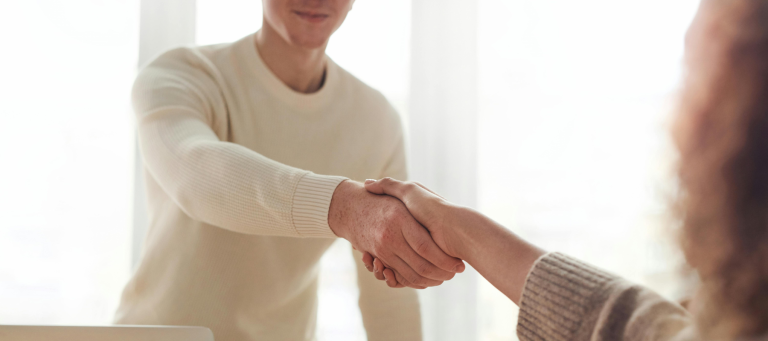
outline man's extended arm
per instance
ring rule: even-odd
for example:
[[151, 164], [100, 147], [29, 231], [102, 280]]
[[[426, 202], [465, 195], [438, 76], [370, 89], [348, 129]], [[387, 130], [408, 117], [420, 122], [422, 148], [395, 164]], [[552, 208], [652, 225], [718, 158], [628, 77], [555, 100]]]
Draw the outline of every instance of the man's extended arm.
[[192, 51], [185, 49], [177, 49], [166, 53], [140, 72], [134, 85], [133, 104], [137, 117], [139, 142], [147, 169], [166, 194], [191, 218], [238, 233], [295, 237], [335, 237], [327, 223], [327, 210], [336, 186], [346, 178], [319, 175], [279, 163], [243, 146], [221, 140], [222, 126], [228, 125], [221, 118], [226, 110], [225, 103], [218, 89], [217, 73]]
[[[213, 129], [226, 124], [215, 112], [226, 112], [218, 87], [217, 70], [207, 70], [204, 60], [192, 68], [188, 60], [196, 57], [191, 51], [175, 50], [165, 55], [141, 72], [134, 87], [133, 101], [138, 120], [139, 140], [149, 172], [169, 197], [190, 217], [215, 226], [241, 233], [297, 237], [341, 237], [347, 239], [360, 250], [372, 253], [404, 276], [406, 282], [415, 287], [434, 286], [452, 277], [454, 267], [461, 262], [444, 254], [398, 200], [369, 194], [359, 183], [340, 177], [319, 175], [279, 163], [245, 147], [221, 140]], [[183, 57], [172, 55], [188, 53]]]

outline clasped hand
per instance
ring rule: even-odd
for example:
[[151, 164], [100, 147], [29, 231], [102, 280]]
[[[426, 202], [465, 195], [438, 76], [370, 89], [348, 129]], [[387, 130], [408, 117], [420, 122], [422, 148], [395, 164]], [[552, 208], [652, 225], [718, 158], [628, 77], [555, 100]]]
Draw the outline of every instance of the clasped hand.
[[[394, 197], [397, 193], [384, 192], [384, 187], [369, 186], [368, 191], [359, 183], [347, 180], [341, 183], [334, 192], [329, 213], [328, 221], [331, 228], [337, 236], [347, 239], [356, 250], [363, 252], [370, 261], [366, 263], [367, 270], [382, 274], [376, 277], [382, 280], [385, 275], [392, 278], [386, 282], [393, 287], [406, 286], [419, 289], [440, 285], [443, 281], [452, 279], [455, 273], [464, 272], [465, 266], [461, 260], [447, 253], [440, 234], [430, 233], [411, 213], [402, 200]], [[374, 257], [379, 268], [374, 269]]]
[[[386, 178], [379, 180], [366, 180], [365, 187], [368, 191], [375, 194], [389, 196], [399, 199], [406, 207], [415, 219], [429, 231], [434, 241], [440, 248], [453, 257], [461, 258], [465, 255], [461, 248], [462, 244], [456, 230], [448, 227], [462, 220], [460, 212], [467, 209], [451, 203], [419, 183], [398, 181], [390, 178]], [[380, 259], [369, 253], [363, 253], [363, 261], [369, 271], [373, 272], [377, 279], [386, 281], [387, 285], [394, 288], [409, 286], [405, 283], [401, 282], [392, 269], [384, 264]]]

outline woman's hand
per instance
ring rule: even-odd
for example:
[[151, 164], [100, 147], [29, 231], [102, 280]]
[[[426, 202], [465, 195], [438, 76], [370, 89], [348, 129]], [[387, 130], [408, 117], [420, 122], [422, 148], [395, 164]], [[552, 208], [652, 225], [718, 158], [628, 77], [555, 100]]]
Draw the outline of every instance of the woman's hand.
[[452, 279], [455, 274], [454, 270], [465, 265], [461, 260], [448, 256], [434, 241], [430, 234], [412, 215], [402, 202], [395, 197], [373, 194], [367, 191], [362, 184], [352, 181], [344, 181], [337, 186], [333, 195], [328, 213], [328, 223], [335, 235], [348, 240], [358, 250], [371, 253], [389, 268], [396, 270], [400, 275], [401, 283], [407, 286], [420, 289], [440, 285], [443, 281]]
[[[370, 193], [390, 195], [401, 200], [414, 218], [429, 231], [435, 243], [447, 254], [467, 262], [493, 285], [514, 302], [519, 305], [527, 276], [538, 258], [546, 254], [544, 250], [522, 239], [500, 224], [470, 208], [454, 205], [417, 183], [411, 182], [403, 182], [387, 178], [378, 181], [368, 180], [364, 185]], [[391, 287], [402, 287], [405, 283], [400, 275], [369, 254], [364, 254], [363, 261], [370, 272], [374, 270], [375, 277], [384, 281]]]
[[[461, 216], [468, 213], [465, 208], [452, 204], [417, 182], [404, 182], [388, 178], [378, 180], [366, 180], [365, 187], [370, 193], [388, 195], [400, 199], [417, 221], [429, 231], [435, 243], [447, 254], [461, 259], [460, 252], [461, 242], [457, 234], [457, 229], [463, 220]], [[363, 261], [369, 271], [372, 271], [377, 279], [386, 281], [390, 287], [403, 287], [400, 274], [384, 266], [380, 260], [375, 258], [368, 253], [364, 253]], [[463, 265], [455, 272], [461, 272], [465, 269]]]

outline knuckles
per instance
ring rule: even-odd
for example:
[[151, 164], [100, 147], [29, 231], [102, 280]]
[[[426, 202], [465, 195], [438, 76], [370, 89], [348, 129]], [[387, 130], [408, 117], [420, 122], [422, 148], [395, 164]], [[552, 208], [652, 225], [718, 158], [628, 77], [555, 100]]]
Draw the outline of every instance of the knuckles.
[[429, 265], [425, 263], [420, 263], [420, 264], [416, 266], [416, 272], [420, 275], [426, 277], [431, 277], [433, 271]]
[[414, 182], [407, 182], [404, 184], [404, 188], [406, 192], [411, 192], [418, 189], [418, 184]]
[[383, 243], [390, 244], [395, 242], [396, 238], [400, 233], [401, 228], [407, 223], [407, 210], [398, 202], [394, 200], [383, 208], [377, 229], [374, 233], [374, 236], [379, 243]]
[[429, 254], [428, 253], [430, 247], [430, 243], [426, 240], [422, 239], [418, 241], [416, 245], [415, 250], [417, 254], [425, 256]]
[[[382, 247], [385, 245], [389, 245], [393, 242], [394, 238], [394, 231], [391, 229], [384, 227], [385, 228], [380, 228], [376, 230], [374, 235], [376, 242], [376, 247]], [[378, 253], [383, 250], [373, 250]]]
[[387, 224], [398, 224], [402, 222], [408, 213], [406, 208], [398, 201], [395, 199], [387, 198], [389, 202], [383, 213], [384, 222]]

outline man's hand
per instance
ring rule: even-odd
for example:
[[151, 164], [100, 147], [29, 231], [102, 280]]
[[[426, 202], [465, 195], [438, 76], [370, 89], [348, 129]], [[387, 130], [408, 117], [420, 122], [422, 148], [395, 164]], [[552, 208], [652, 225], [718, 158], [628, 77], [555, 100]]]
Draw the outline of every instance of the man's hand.
[[349, 240], [353, 247], [364, 253], [368, 252], [379, 260], [383, 266], [391, 270], [398, 283], [409, 287], [422, 289], [428, 287], [440, 285], [444, 281], [453, 278], [455, 273], [464, 271], [465, 266], [461, 260], [448, 255], [436, 245], [429, 232], [413, 218], [402, 202], [392, 197], [376, 195], [368, 192], [360, 183], [348, 180], [341, 183], [334, 192], [329, 211], [328, 222], [335, 235]]
[[[403, 182], [389, 178], [376, 181], [368, 179], [365, 184], [365, 188], [372, 193], [391, 196], [400, 200], [419, 223], [430, 231], [432, 237], [436, 244], [450, 256], [464, 258], [460, 249], [462, 239], [456, 235], [456, 229], [454, 225], [467, 225], [465, 217], [474, 215], [468, 209], [454, 205], [422, 185], [416, 182]], [[403, 283], [397, 278], [389, 267], [384, 264], [374, 255], [364, 253], [362, 260], [368, 270], [373, 272], [377, 279], [386, 281], [389, 286], [394, 288], [403, 287]]]

